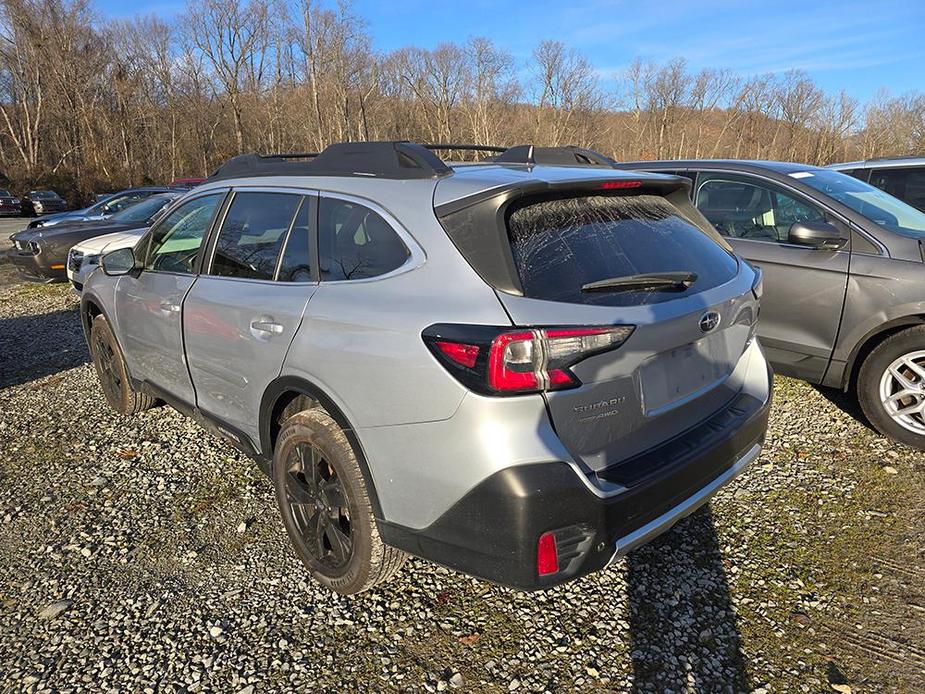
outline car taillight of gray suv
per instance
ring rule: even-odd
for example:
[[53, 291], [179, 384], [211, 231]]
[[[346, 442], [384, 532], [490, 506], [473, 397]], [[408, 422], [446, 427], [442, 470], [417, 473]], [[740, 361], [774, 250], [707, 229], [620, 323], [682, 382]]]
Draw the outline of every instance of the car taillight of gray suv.
[[755, 336], [761, 275], [737, 256], [690, 203], [686, 178], [614, 171], [613, 161], [578, 148], [485, 148], [497, 156], [481, 163], [449, 166], [433, 153], [442, 147], [400, 142], [334, 144], [318, 155], [239, 156], [223, 164], [208, 181], [174, 203], [136, 246], [108, 253], [83, 290], [81, 314], [96, 369], [108, 403], [127, 415], [165, 401], [255, 458], [273, 480], [283, 521], [297, 553], [314, 577], [337, 592], [356, 593], [387, 579], [413, 554], [484, 579], [525, 589], [547, 588], [596, 570], [674, 525], [747, 467], [760, 454], [771, 400], [771, 374]]

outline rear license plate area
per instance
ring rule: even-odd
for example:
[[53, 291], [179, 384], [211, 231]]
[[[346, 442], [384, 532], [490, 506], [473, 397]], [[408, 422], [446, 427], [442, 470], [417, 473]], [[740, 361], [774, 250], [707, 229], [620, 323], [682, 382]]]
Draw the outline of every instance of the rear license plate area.
[[732, 372], [733, 363], [731, 346], [727, 330], [656, 355], [645, 362], [640, 369], [644, 411], [647, 416], [652, 416], [681, 403], [700, 393], [710, 389], [723, 380]]

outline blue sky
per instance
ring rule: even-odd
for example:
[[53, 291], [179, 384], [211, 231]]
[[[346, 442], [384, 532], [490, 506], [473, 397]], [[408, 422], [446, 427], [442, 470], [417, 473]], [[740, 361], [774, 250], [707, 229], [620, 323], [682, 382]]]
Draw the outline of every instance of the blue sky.
[[[550, 37], [582, 50], [605, 80], [622, 71], [635, 56], [661, 61], [683, 56], [695, 70], [704, 67], [732, 68], [744, 76], [800, 68], [811, 74], [828, 92], [842, 89], [865, 101], [884, 86], [894, 95], [925, 88], [925, 3], [920, 0], [890, 1], [866, 0], [776, 0], [759, 2], [754, 0], [649, 1], [643, 0], [537, 0], [516, 2], [481, 0], [458, 2], [446, 0], [354, 0], [353, 9], [366, 20], [377, 49], [388, 50], [411, 44], [428, 47], [477, 35], [489, 37], [525, 62], [537, 41]], [[98, 0], [96, 6], [103, 15], [116, 16], [149, 13], [171, 16], [184, 11], [182, 0], [135, 1], [131, 0]]]

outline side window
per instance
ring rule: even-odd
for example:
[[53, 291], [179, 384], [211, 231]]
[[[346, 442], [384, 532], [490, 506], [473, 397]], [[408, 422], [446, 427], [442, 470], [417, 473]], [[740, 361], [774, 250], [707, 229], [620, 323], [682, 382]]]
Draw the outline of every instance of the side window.
[[105, 214], [111, 215], [128, 207], [146, 197], [148, 193], [136, 192], [113, 198], [113, 199], [106, 203], [102, 211]]
[[866, 168], [860, 168], [862, 169], [841, 170], [842, 173], [846, 174], [863, 181], [867, 182], [870, 170]]
[[921, 168], [875, 169], [871, 172], [870, 183], [875, 186], [913, 206], [920, 210], [925, 211], [925, 167]]
[[695, 201], [696, 206], [721, 234], [728, 237], [775, 242], [787, 242], [790, 225], [796, 222], [825, 221], [824, 212], [808, 202], [772, 187], [735, 177], [705, 179], [697, 190]]
[[405, 263], [410, 254], [407, 248], [392, 227], [377, 213], [362, 205], [333, 198], [321, 197], [319, 212], [319, 260], [322, 281], [363, 279], [382, 275], [398, 268]]
[[306, 197], [302, 202], [286, 243], [279, 271], [278, 280], [286, 282], [307, 282], [315, 279], [311, 265], [310, 254], [311, 213], [314, 209], [312, 198]]
[[244, 192], [235, 194], [226, 214], [213, 251], [209, 274], [216, 276], [268, 280], [273, 279], [280, 252], [302, 198], [295, 194], [264, 192]]
[[197, 198], [186, 203], [177, 208], [164, 218], [152, 229], [150, 243], [145, 264], [145, 270], [171, 272], [188, 274], [193, 272], [199, 251], [214, 214], [225, 194], [223, 192]]

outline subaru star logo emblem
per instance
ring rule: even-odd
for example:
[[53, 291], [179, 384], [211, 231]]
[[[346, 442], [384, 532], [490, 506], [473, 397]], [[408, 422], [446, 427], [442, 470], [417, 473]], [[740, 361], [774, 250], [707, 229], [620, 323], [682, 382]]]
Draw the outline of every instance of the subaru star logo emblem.
[[708, 311], [701, 316], [699, 323], [700, 330], [704, 333], [712, 332], [720, 323], [720, 315], [714, 311]]

